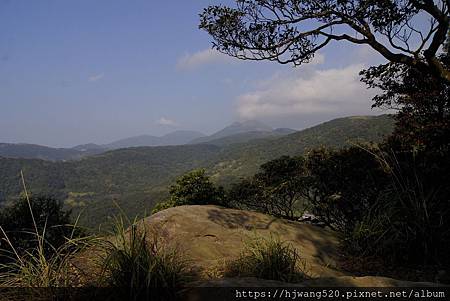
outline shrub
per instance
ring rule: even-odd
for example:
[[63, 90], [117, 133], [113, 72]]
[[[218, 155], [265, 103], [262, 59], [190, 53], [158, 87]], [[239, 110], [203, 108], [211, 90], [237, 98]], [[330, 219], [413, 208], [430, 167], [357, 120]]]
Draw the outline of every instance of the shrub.
[[[48, 257], [52, 255], [55, 250], [64, 245], [69, 237], [75, 238], [83, 236], [84, 231], [80, 228], [73, 225], [70, 219], [71, 212], [63, 210], [61, 202], [50, 197], [42, 196], [28, 198], [24, 197], [9, 207], [4, 208], [0, 213], [0, 225], [5, 233], [0, 233], [3, 242], [0, 246], [1, 251], [0, 256], [0, 262], [4, 263], [8, 261], [8, 255], [12, 251], [10, 246], [13, 245], [18, 254], [21, 255], [38, 250], [40, 237], [45, 240], [43, 254]], [[6, 234], [9, 238], [10, 244], [5, 242]]]
[[287, 282], [298, 282], [306, 278], [305, 267], [305, 262], [301, 258], [297, 250], [290, 244], [271, 237], [268, 239], [258, 238], [247, 244], [244, 250], [238, 259], [228, 264], [225, 274], [227, 276], [250, 277]]

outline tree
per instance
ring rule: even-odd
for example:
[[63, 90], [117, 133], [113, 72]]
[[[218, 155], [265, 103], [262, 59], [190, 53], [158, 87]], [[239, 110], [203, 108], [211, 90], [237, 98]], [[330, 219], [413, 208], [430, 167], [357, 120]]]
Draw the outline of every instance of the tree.
[[225, 199], [223, 187], [217, 187], [211, 182], [204, 169], [196, 169], [185, 174], [176, 179], [176, 183], [169, 187], [170, 198], [164, 202], [157, 204], [152, 212], [153, 213], [172, 207], [186, 205], [206, 205], [210, 204], [215, 205], [225, 205]]
[[255, 210], [268, 214], [292, 220], [294, 220], [302, 215], [304, 210], [303, 203], [305, 186], [303, 185], [304, 175], [304, 161], [302, 157], [295, 157], [283, 156], [279, 158], [268, 162], [261, 166], [261, 172], [257, 174], [251, 179], [245, 179], [231, 188], [229, 195], [230, 201], [234, 203], [237, 207]]
[[283, 156], [279, 158], [268, 162], [262, 165], [261, 168], [262, 172], [255, 175], [255, 178], [264, 185], [266, 192], [266, 200], [272, 213], [272, 214], [293, 220], [299, 217], [303, 214], [302, 204], [303, 196], [302, 190], [303, 186], [302, 183], [304, 172], [304, 159], [301, 157], [295, 157]]
[[306, 168], [308, 171], [308, 182], [305, 183], [308, 188], [306, 196], [310, 205], [310, 211], [329, 226], [346, 234], [352, 231], [355, 226], [377, 201], [381, 191], [385, 189], [388, 180], [388, 176], [381, 166], [374, 154], [375, 150], [367, 146], [367, 150], [360, 147], [352, 147], [340, 150], [319, 149], [311, 151], [306, 158]]
[[270, 208], [265, 200], [264, 195], [264, 186], [253, 178], [243, 179], [239, 182], [232, 185], [228, 193], [229, 202], [231, 205], [233, 207], [241, 209], [249, 209], [268, 214], [270, 213]]
[[[450, 83], [450, 70], [437, 57], [439, 49], [445, 41], [450, 22], [449, 14], [450, 0], [273, 0], [236, 0], [236, 7], [229, 7], [218, 5], [206, 7], [201, 14], [200, 28], [205, 30], [214, 38], [213, 46], [221, 52], [242, 59], [276, 61], [283, 64], [291, 63], [299, 65], [310, 61], [316, 52], [328, 45], [333, 41], [346, 41], [356, 44], [369, 46], [380, 54], [390, 62], [415, 68], [424, 74]], [[424, 17], [428, 18], [428, 25], [426, 29], [421, 24]]]
[[[362, 79], [370, 88], [377, 88], [383, 92], [375, 96], [373, 107], [393, 108], [398, 110], [397, 119], [397, 125], [392, 139], [395, 139], [407, 148], [412, 146], [416, 148], [426, 148], [437, 150], [448, 147], [450, 142], [450, 83], [444, 80], [425, 75], [415, 68], [395, 63], [383, 64], [361, 71]], [[444, 67], [450, 68], [450, 56], [449, 51], [450, 35], [442, 53], [438, 58]]]
[[219, 200], [218, 190], [206, 175], [206, 171], [203, 169], [198, 169], [187, 173], [176, 180], [176, 184], [171, 186], [169, 191], [172, 199], [177, 205], [196, 205], [217, 204]]

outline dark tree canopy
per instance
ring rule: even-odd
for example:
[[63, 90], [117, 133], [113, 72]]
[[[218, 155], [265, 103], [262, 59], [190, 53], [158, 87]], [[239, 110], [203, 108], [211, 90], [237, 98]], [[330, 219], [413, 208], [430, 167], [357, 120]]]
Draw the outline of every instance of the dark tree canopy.
[[[450, 82], [450, 71], [438, 58], [438, 53], [448, 34], [450, 20], [449, 16], [450, 0], [274, 0], [236, 0], [236, 7], [216, 6], [208, 6], [201, 14], [200, 28], [206, 30], [214, 39], [213, 46], [221, 52], [242, 59], [277, 61], [284, 64], [291, 63], [299, 65], [310, 61], [316, 52], [334, 41], [347, 41], [352, 43], [368, 45], [379, 53], [390, 62], [417, 68], [422, 73]], [[427, 26], [423, 26], [423, 19], [428, 21]]]
[[260, 167], [261, 171], [251, 178], [242, 180], [241, 182], [233, 185], [229, 193], [230, 203], [238, 208], [254, 210], [279, 217], [294, 220], [302, 216], [304, 212], [305, 208], [303, 203], [307, 188], [304, 184], [305, 173], [304, 166], [304, 159], [301, 157], [295, 157], [283, 156], [279, 158], [268, 162]]
[[205, 169], [195, 169], [177, 178], [175, 184], [169, 187], [169, 192], [170, 196], [168, 200], [159, 203], [153, 208], [152, 213], [156, 213], [162, 210], [176, 206], [191, 205], [221, 205], [226, 206], [225, 199], [225, 193], [223, 187], [216, 187], [207, 175]]
[[[370, 69], [361, 71], [362, 79], [370, 88], [377, 88], [383, 92], [375, 96], [373, 107], [393, 108], [398, 110], [396, 127], [393, 138], [398, 137], [404, 146], [427, 147], [438, 150], [449, 146], [450, 140], [450, 82], [443, 79], [437, 79], [429, 75], [422, 74], [418, 69], [397, 63], [390, 63], [368, 68]], [[450, 55], [449, 51], [450, 39], [443, 46], [443, 52], [438, 56], [438, 60], [448, 69], [450, 68]]]
[[[63, 208], [63, 203], [51, 197], [44, 196], [30, 197], [31, 210], [33, 214], [31, 213], [28, 201], [23, 198], [19, 200], [11, 206], [0, 209], [0, 226], [4, 232], [0, 233], [0, 263], [8, 259], [4, 256], [5, 251], [10, 252], [9, 248], [9, 244], [4, 236], [5, 232], [8, 238], [16, 250], [21, 254], [27, 251], [35, 250], [38, 244], [35, 225], [39, 235], [44, 235], [45, 243], [45, 254], [49, 255], [56, 249], [62, 245], [69, 237], [78, 237], [82, 235], [83, 231], [72, 224], [70, 217], [71, 211], [65, 211]], [[35, 220], [36, 224], [34, 224], [33, 219]]]
[[215, 186], [207, 175], [205, 169], [195, 169], [177, 178], [175, 185], [170, 186], [169, 191], [172, 200], [175, 206], [186, 205], [199, 205], [216, 204], [220, 203], [222, 189]]

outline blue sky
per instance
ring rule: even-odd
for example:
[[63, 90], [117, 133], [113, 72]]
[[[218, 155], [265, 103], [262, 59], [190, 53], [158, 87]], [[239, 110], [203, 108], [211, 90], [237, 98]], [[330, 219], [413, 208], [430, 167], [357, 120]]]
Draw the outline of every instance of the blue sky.
[[321, 53], [313, 63], [299, 68], [267, 62], [238, 61], [212, 51], [209, 36], [198, 28], [198, 15], [207, 5], [230, 2], [201, 0], [177, 1], [86, 0], [60, 1], [0, 0], [0, 142], [17, 142], [34, 143], [52, 146], [71, 146], [83, 143], [107, 143], [120, 138], [143, 134], [160, 135], [174, 130], [187, 129], [211, 133], [237, 120], [258, 119], [274, 127], [290, 127], [300, 129], [335, 117], [358, 114], [379, 114], [370, 109], [370, 97], [375, 91], [368, 91], [358, 82], [357, 73], [363, 67], [383, 60], [367, 48], [337, 42]]

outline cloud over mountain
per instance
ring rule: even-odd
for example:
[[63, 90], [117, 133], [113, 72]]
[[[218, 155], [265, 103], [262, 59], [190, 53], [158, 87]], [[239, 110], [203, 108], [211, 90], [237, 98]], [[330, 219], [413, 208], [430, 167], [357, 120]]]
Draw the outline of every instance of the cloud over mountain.
[[253, 91], [237, 96], [237, 113], [241, 118], [254, 119], [269, 117], [298, 116], [313, 114], [358, 114], [370, 112], [370, 100], [376, 91], [368, 89], [360, 82], [358, 72], [365, 67], [361, 64], [353, 64], [345, 67], [320, 70], [313, 66], [305, 68], [296, 69], [291, 72], [278, 74], [264, 82]]

